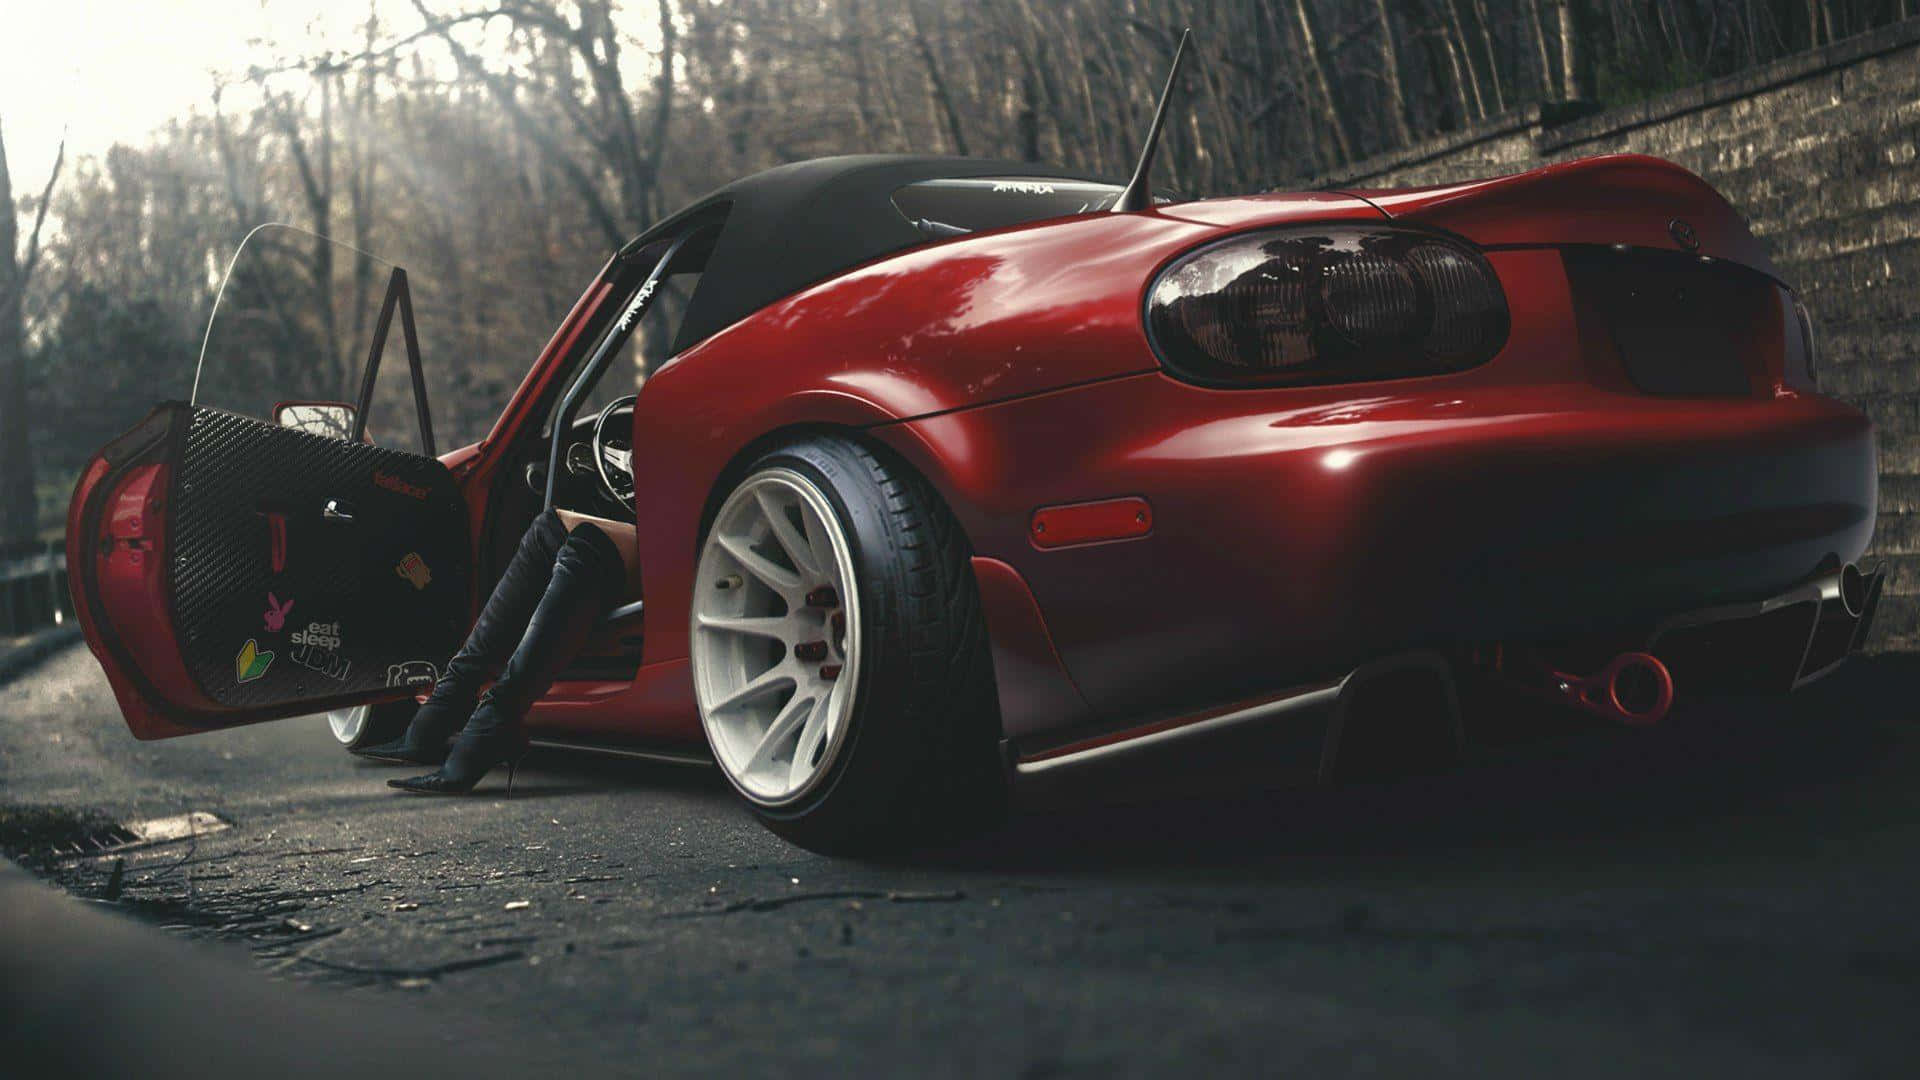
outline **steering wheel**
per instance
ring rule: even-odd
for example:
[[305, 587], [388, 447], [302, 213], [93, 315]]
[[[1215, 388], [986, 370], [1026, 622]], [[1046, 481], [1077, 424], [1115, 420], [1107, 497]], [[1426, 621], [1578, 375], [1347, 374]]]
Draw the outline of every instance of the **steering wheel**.
[[630, 508], [634, 494], [631, 448], [624, 439], [609, 438], [607, 432], [615, 414], [625, 414], [630, 419], [638, 395], [628, 395], [608, 403], [598, 416], [592, 429], [591, 450], [597, 474], [607, 494], [621, 507]]

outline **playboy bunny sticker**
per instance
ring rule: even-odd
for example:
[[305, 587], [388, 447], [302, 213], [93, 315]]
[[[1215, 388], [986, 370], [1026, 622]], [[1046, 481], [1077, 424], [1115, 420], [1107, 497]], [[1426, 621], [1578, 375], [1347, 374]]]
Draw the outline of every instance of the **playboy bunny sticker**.
[[274, 593], [270, 592], [267, 597], [268, 607], [264, 614], [264, 629], [269, 632], [277, 632], [283, 629], [287, 615], [293, 605], [294, 601], [290, 599], [283, 604], [278, 601]]

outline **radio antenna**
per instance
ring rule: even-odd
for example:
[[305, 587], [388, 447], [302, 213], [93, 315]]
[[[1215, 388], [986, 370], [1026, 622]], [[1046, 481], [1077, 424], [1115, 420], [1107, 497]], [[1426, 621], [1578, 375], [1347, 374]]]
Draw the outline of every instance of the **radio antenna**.
[[1192, 29], [1185, 28], [1176, 49], [1166, 84], [1151, 122], [1139, 160], [1129, 182], [1112, 208], [1112, 212], [1130, 212], [1148, 209], [1153, 204], [1149, 176], [1166, 114], [1181, 66]]

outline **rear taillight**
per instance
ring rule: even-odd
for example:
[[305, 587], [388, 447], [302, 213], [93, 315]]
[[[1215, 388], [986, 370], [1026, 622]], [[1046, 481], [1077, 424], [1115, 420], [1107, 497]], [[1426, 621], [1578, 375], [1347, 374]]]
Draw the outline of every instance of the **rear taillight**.
[[1493, 269], [1475, 248], [1449, 237], [1394, 228], [1344, 225], [1246, 233], [1196, 249], [1165, 268], [1149, 290], [1146, 316], [1150, 338], [1165, 365], [1178, 376], [1210, 386], [1287, 385], [1384, 379], [1456, 371], [1488, 361], [1504, 343], [1510, 323], [1505, 298]]

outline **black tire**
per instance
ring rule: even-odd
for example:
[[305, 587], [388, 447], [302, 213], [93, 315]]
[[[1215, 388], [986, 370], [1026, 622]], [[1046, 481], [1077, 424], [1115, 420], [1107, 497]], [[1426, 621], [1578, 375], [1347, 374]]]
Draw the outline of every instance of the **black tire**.
[[378, 704], [370, 707], [368, 716], [356, 738], [342, 746], [349, 751], [399, 738], [405, 731], [417, 707], [415, 700], [407, 699], [401, 701]]
[[966, 540], [956, 520], [927, 481], [891, 455], [839, 436], [809, 436], [764, 454], [734, 476], [737, 482], [769, 468], [788, 468], [809, 479], [826, 495], [849, 542], [860, 601], [863, 656], [849, 730], [822, 782], [800, 802], [772, 809], [749, 803], [757, 816], [778, 835], [809, 850], [832, 854], [879, 854], [955, 840], [996, 825], [1006, 812], [1005, 778], [998, 755], [999, 719], [986, 631]]

